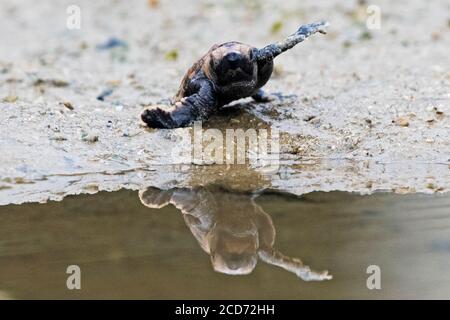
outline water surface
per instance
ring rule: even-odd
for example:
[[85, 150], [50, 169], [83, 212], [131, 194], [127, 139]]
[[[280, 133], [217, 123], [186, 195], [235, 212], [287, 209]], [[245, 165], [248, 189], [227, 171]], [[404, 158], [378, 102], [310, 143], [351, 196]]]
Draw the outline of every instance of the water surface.
[[[112, 193], [102, 192], [92, 195], [71, 196], [57, 203], [0, 206], [0, 298], [91, 298], [226, 299], [245, 298], [250, 299], [435, 298], [450, 298], [450, 195], [398, 195], [386, 193], [363, 196], [341, 192], [313, 193], [298, 197], [285, 194], [264, 194], [257, 196], [251, 194], [230, 192], [215, 187], [159, 191], [153, 188], [139, 192], [124, 190]], [[66, 287], [66, 267], [74, 264], [80, 266], [82, 274], [82, 289], [69, 291]], [[381, 268], [381, 290], [369, 290], [366, 285], [368, 275], [365, 271], [370, 264]], [[300, 260], [326, 279], [325, 269], [334, 277], [330, 280], [305, 282], [301, 278], [315, 277], [301, 268]]]

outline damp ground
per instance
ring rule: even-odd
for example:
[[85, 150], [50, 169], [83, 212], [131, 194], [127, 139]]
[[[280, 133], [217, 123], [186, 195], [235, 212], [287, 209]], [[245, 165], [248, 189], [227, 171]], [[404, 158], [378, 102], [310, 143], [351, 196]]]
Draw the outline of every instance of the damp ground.
[[[450, 190], [450, 92], [448, 3], [444, 1], [401, 3], [376, 1], [382, 13], [380, 30], [367, 28], [367, 4], [360, 1], [339, 2], [295, 1], [196, 1], [191, 2], [137, 1], [132, 5], [116, 1], [43, 1], [38, 4], [26, 1], [2, 1], [0, 8], [0, 110], [0, 204], [60, 200], [69, 194], [92, 193], [100, 190], [139, 189], [146, 184], [163, 188], [189, 186], [191, 179], [212, 183], [226, 180], [238, 184], [231, 177], [241, 177], [242, 189], [247, 189], [254, 175], [243, 170], [231, 174], [226, 166], [195, 167], [190, 158], [179, 158], [179, 146], [185, 146], [182, 138], [192, 133], [190, 128], [171, 130], [148, 130], [140, 125], [139, 113], [144, 107], [173, 96], [186, 70], [215, 43], [236, 40], [260, 47], [291, 34], [300, 24], [327, 19], [331, 24], [327, 35], [316, 35], [276, 59], [274, 75], [265, 88], [268, 93], [281, 92], [286, 98], [263, 104], [254, 103], [249, 99], [238, 102], [239, 112], [216, 116], [204, 125], [221, 130], [228, 128], [255, 129], [260, 125], [279, 130], [281, 137], [279, 157], [283, 166], [282, 174], [265, 180], [258, 188], [271, 188], [300, 195], [308, 192], [337, 190], [367, 194], [381, 189], [401, 193], [442, 193]], [[67, 7], [75, 3], [81, 9], [81, 30], [67, 29]], [[418, 20], [423, 28], [417, 29]]]

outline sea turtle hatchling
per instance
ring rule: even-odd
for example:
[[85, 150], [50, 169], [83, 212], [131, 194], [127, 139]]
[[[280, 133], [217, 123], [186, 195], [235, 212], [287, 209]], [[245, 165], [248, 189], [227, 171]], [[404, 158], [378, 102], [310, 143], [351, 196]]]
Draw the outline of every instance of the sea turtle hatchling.
[[182, 81], [178, 91], [173, 100], [172, 105], [168, 106], [157, 105], [148, 107], [141, 113], [141, 118], [150, 128], [175, 128], [189, 126], [193, 121], [206, 119], [220, 108], [232, 101], [250, 96], [258, 102], [267, 102], [270, 97], [260, 89], [268, 82], [273, 70], [273, 59], [280, 54], [301, 42], [316, 32], [325, 33], [328, 22], [318, 22], [301, 26], [296, 32], [280, 42], [274, 43], [260, 49], [238, 42], [228, 42], [214, 46], [188, 70]]

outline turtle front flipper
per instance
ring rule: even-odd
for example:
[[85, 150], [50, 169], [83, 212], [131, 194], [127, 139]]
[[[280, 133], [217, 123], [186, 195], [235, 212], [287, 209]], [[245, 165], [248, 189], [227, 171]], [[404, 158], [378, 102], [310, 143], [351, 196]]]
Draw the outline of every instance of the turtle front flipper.
[[150, 208], [158, 209], [162, 208], [170, 203], [171, 198], [173, 194], [173, 190], [161, 190], [157, 188], [153, 187], [149, 187], [139, 191], [139, 197], [142, 203], [146, 206]]
[[212, 84], [209, 81], [205, 80], [197, 83], [198, 88], [197, 92], [186, 97], [182, 98], [173, 105], [167, 107], [157, 106], [152, 106], [147, 108], [142, 112], [141, 117], [142, 121], [146, 123], [151, 128], [165, 128], [170, 129], [189, 126], [193, 121], [200, 120], [206, 120], [216, 110], [217, 104]]
[[293, 34], [288, 37], [284, 40], [267, 46], [263, 48], [258, 50], [256, 54], [256, 59], [259, 61], [264, 61], [271, 60], [283, 52], [293, 47], [297, 44], [303, 41], [310, 36], [316, 33], [321, 33], [326, 34], [325, 30], [329, 25], [329, 23], [325, 21], [319, 22], [303, 25]]
[[261, 89], [257, 89], [259, 90], [254, 94], [253, 93], [252, 98], [257, 102], [262, 103], [266, 103], [274, 100], [276, 98], [272, 95], [267, 93]]
[[327, 270], [318, 272], [311, 270], [309, 266], [303, 264], [303, 263], [300, 259], [287, 256], [278, 251], [271, 248], [261, 248], [258, 252], [260, 259], [269, 264], [277, 266], [282, 268], [295, 274], [303, 280], [306, 281], [316, 281], [331, 280], [333, 277], [329, 274]]

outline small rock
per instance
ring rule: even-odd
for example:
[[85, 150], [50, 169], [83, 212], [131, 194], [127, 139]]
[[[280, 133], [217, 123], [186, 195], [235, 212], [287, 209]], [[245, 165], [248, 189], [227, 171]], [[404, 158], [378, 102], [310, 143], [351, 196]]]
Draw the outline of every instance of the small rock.
[[309, 121], [308, 122], [312, 124], [319, 124], [320, 122], [320, 118], [316, 117], [315, 117]]
[[165, 59], [170, 61], [174, 61], [178, 59], [179, 55], [178, 50], [176, 49], [175, 49], [168, 51], [165, 55]]
[[400, 117], [395, 120], [395, 122], [396, 124], [402, 127], [408, 127], [409, 125], [409, 120], [405, 117]]
[[104, 90], [100, 93], [101, 94], [97, 96], [97, 100], [104, 101], [105, 98], [113, 93], [113, 90], [110, 88], [108, 88]]
[[86, 142], [93, 143], [97, 142], [99, 139], [98, 135], [96, 135], [82, 131], [81, 134], [81, 140]]
[[309, 115], [303, 118], [303, 120], [307, 122], [308, 122], [314, 119], [315, 118], [317, 117], [314, 115]]
[[361, 79], [361, 78], [355, 71], [354, 73], [353, 71], [352, 76], [355, 80], [360, 81]]
[[363, 167], [367, 169], [371, 168], [370, 167], [370, 161], [366, 160], [363, 162]]
[[67, 101], [63, 101], [65, 102], [61, 102], [59, 103], [65, 107], [70, 110], [74, 110], [74, 109], [73, 105], [69, 102]]
[[148, 0], [148, 5], [152, 8], [157, 8], [159, 5], [159, 0]]
[[444, 112], [440, 110], [436, 110], [435, 112], [437, 120], [441, 120], [445, 117]]
[[122, 47], [126, 48], [128, 46], [127, 43], [122, 40], [121, 40], [117, 38], [113, 37], [109, 39], [105, 42], [105, 43], [97, 45], [97, 49], [100, 50], [106, 50], [111, 49], [117, 47]]
[[433, 183], [428, 183], [427, 186], [427, 188], [433, 190], [435, 192], [440, 192], [444, 191], [444, 187], [440, 187]]
[[116, 87], [120, 85], [121, 84], [121, 80], [117, 79], [113, 79], [115, 80], [111, 80], [107, 81], [107, 85], [109, 86]]
[[434, 41], [440, 40], [441, 38], [441, 34], [437, 31], [433, 32], [431, 34], [431, 39]]
[[277, 21], [273, 23], [271, 27], [270, 31], [272, 34], [276, 34], [280, 32], [283, 27], [283, 22], [281, 21]]
[[399, 187], [394, 190], [396, 192], [394, 193], [403, 194], [408, 194], [416, 192], [416, 189], [413, 187], [408, 187], [402, 186], [404, 187]]
[[351, 47], [352, 43], [351, 41], [347, 40], [343, 42], [342, 45], [344, 48], [348, 48]]
[[363, 31], [360, 35], [360, 40], [369, 40], [373, 38], [372, 34], [370, 33], [372, 32], [370, 32], [366, 30], [367, 31]]
[[10, 95], [6, 96], [3, 100], [3, 102], [9, 103], [13, 103], [17, 101], [18, 100], [18, 96], [14, 95]]
[[66, 137], [62, 136], [56, 136], [48, 138], [53, 141], [66, 141], [67, 139]]
[[70, 84], [68, 82], [63, 80], [57, 79], [52, 79], [51, 81], [50, 79], [50, 84], [56, 87], [66, 87]]
[[88, 48], [88, 44], [86, 42], [82, 41], [80, 44], [80, 49], [83, 50], [87, 49]]
[[98, 184], [94, 183], [90, 183], [92, 184], [89, 184], [83, 187], [83, 189], [89, 192], [95, 192], [99, 191], [99, 187]]
[[66, 87], [70, 84], [68, 82], [63, 80], [57, 79], [38, 79], [34, 81], [33, 85], [35, 86], [50, 85], [56, 87]]

